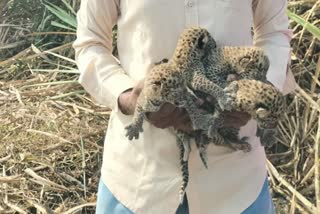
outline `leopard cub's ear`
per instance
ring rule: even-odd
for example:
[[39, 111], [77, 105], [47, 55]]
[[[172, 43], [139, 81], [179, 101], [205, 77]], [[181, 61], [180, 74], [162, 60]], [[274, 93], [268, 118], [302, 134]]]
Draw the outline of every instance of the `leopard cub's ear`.
[[208, 42], [209, 41], [208, 34], [207, 36], [204, 32], [199, 38], [198, 41], [198, 45], [197, 43], [198, 48], [203, 49]]
[[241, 57], [239, 60], [240, 67], [241, 66], [243, 66], [244, 67], [248, 65], [252, 58], [249, 56], [243, 56], [245, 57]]
[[162, 60], [154, 63], [154, 65], [158, 65], [166, 63], [170, 62], [169, 61], [167, 58], [163, 58]]
[[264, 108], [261, 107], [256, 110], [256, 114], [258, 118], [266, 118], [272, 113], [270, 111]]

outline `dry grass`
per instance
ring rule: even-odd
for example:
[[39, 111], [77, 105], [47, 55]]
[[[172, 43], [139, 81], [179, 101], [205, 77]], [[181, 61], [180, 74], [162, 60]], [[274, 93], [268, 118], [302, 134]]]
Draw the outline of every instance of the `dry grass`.
[[[75, 82], [76, 76], [58, 74], [53, 72], [49, 74], [30, 73], [22, 78], [11, 80], [7, 82], [0, 82], [0, 107], [0, 137], [1, 141], [0, 162], [1, 173], [0, 178], [0, 213], [24, 210], [32, 213], [36, 210], [45, 210], [45, 212], [56, 213], [66, 212], [73, 207], [80, 205], [88, 206], [87, 211], [94, 210], [95, 195], [99, 174], [99, 169], [101, 165], [102, 141], [110, 111], [105, 108], [97, 106], [84, 94], [79, 85]], [[63, 84], [51, 80], [63, 79]], [[43, 85], [43, 83], [51, 83]]]
[[[78, 73], [72, 60], [73, 54], [70, 42], [75, 38], [68, 35], [59, 43], [51, 44], [51, 40], [56, 41], [57, 35], [50, 33], [31, 33], [34, 27], [32, 21], [8, 12], [9, 8], [4, 6], [2, 21], [0, 28], [0, 145], [0, 213], [76, 213], [81, 212], [94, 213], [97, 185], [100, 174], [100, 169], [102, 157], [102, 145], [110, 111], [103, 107], [95, 105], [77, 82]], [[44, 27], [41, 31], [49, 31]], [[44, 53], [40, 50], [48, 50]]]
[[[57, 35], [50, 33], [35, 34], [33, 20], [19, 19], [13, 14], [8, 14], [7, 0], [0, 1], [0, 17], [2, 18], [0, 26], [0, 179], [0, 213], [77, 213], [81, 212], [94, 213], [97, 186], [102, 157], [102, 144], [109, 116], [109, 110], [95, 104], [76, 81], [78, 76], [74, 63], [68, 59], [74, 57], [69, 43], [75, 38], [71, 35]], [[291, 97], [289, 112], [279, 126], [280, 134], [279, 143], [267, 151], [269, 160], [268, 165], [273, 196], [277, 209], [277, 213], [320, 213], [319, 158], [320, 123], [319, 115], [320, 105], [319, 93], [320, 53], [320, 45], [318, 40], [300, 26], [290, 23], [294, 33], [292, 44], [292, 69], [300, 87]], [[289, 8], [320, 27], [320, 3], [315, 0], [289, 1]], [[73, 0], [71, 5], [76, 5], [79, 1]], [[51, 53], [40, 51], [50, 49]], [[40, 31], [52, 31], [44, 28]], [[61, 42], [52, 44], [52, 40]]]
[[[320, 213], [319, 170], [319, 156], [320, 120], [319, 116], [320, 106], [319, 92], [320, 52], [320, 46], [319, 41], [303, 28], [295, 23], [291, 23], [294, 35], [291, 43], [293, 48], [292, 55], [292, 63], [291, 68], [299, 85], [298, 89], [293, 95], [289, 110], [285, 120], [281, 122], [279, 128], [281, 135], [278, 144], [268, 151], [268, 167], [273, 195], [274, 200], [278, 208], [278, 213]], [[289, 1], [289, 8], [312, 23], [319, 27], [320, 9], [320, 1]]]

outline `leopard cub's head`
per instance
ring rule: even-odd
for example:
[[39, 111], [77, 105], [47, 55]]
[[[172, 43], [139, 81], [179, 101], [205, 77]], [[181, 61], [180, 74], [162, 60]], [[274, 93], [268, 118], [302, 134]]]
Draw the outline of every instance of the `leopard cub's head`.
[[276, 128], [278, 123], [283, 117], [286, 110], [286, 98], [279, 91], [278, 93], [273, 95], [274, 96], [268, 100], [273, 100], [273, 102], [271, 103], [266, 103], [268, 102], [267, 100], [265, 104], [259, 103], [256, 106], [256, 113], [255, 111], [256, 118], [258, 125], [259, 128], [266, 129], [271, 129]]
[[165, 99], [172, 94], [181, 92], [181, 90], [183, 90], [184, 81], [186, 81], [178, 75], [170, 64], [166, 63], [163, 64], [155, 65], [150, 71], [147, 76], [145, 81], [144, 88], [144, 92], [145, 96], [149, 99], [158, 100]]
[[250, 74], [250, 76], [253, 72], [257, 73], [255, 78], [259, 80], [266, 80], [266, 75], [270, 65], [270, 62], [268, 56], [267, 56], [262, 48], [254, 47], [251, 47], [247, 48], [243, 48], [244, 51], [240, 54], [239, 55], [238, 59], [239, 57], [238, 65], [240, 68], [240, 75], [244, 78], [246, 74]]
[[206, 29], [199, 27], [189, 27], [191, 28], [187, 28], [182, 32], [178, 41], [177, 47], [174, 54], [173, 59], [178, 62], [181, 61], [190, 61], [200, 59], [204, 56], [211, 50], [216, 48], [216, 43], [212, 36], [210, 34]]
[[277, 115], [273, 115], [271, 111], [270, 110], [266, 108], [261, 107], [256, 110], [256, 117], [257, 123], [259, 128], [266, 129], [271, 129], [276, 127], [278, 123], [278, 119]]

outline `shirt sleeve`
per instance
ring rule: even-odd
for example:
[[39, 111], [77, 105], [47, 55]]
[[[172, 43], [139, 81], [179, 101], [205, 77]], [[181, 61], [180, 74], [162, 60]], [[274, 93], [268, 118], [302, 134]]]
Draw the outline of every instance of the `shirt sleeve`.
[[285, 82], [286, 80], [286, 76], [290, 61], [290, 41], [292, 33], [288, 28], [289, 22], [288, 18], [286, 14], [287, 6], [287, 0], [253, 0], [253, 17], [254, 27], [253, 25], [254, 33], [254, 45], [261, 47], [265, 50], [268, 56], [270, 61], [270, 65], [269, 70], [267, 74], [267, 79], [276, 87], [283, 92]]
[[77, 20], [78, 24], [77, 29], [77, 38], [73, 45], [76, 56], [75, 56], [80, 74], [79, 82], [84, 88], [97, 102], [114, 110], [118, 110], [118, 103], [117, 105], [118, 96], [124, 91], [134, 86], [134, 81], [127, 75], [119, 64], [118, 60], [112, 55], [112, 27], [116, 24], [119, 14], [119, 1], [115, 0], [106, 0], [102, 1], [96, 0], [82, 0], [80, 8], [77, 14]]

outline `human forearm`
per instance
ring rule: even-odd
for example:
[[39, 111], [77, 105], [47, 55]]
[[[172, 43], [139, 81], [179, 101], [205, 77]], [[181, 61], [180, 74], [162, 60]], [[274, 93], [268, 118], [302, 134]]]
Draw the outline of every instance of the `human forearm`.
[[118, 15], [118, 1], [108, 0], [109, 1], [89, 0], [83, 0], [77, 15], [78, 24], [77, 31], [77, 38], [73, 45], [76, 55], [76, 60], [80, 73], [79, 81], [91, 96], [99, 103], [107, 106], [112, 109], [116, 110], [118, 97], [123, 91], [134, 87], [134, 82], [124, 71], [117, 60], [113, 57], [111, 52], [112, 48], [112, 28], [117, 21]]
[[123, 114], [128, 115], [133, 115], [135, 109], [136, 101], [133, 100], [132, 93], [132, 89], [128, 89], [119, 95], [118, 100], [118, 105], [119, 109]]
[[255, 43], [256, 46], [262, 47], [265, 51], [270, 61], [270, 66], [267, 75], [267, 79], [277, 88], [282, 91], [286, 79], [288, 66], [290, 58], [290, 47], [289, 40], [286, 36], [279, 32], [266, 36], [265, 36]]
[[253, 12], [254, 16], [254, 45], [261, 47], [265, 50], [269, 58], [270, 62], [270, 67], [267, 75], [267, 79], [280, 90], [282, 90], [286, 79], [287, 68], [289, 63], [290, 55], [290, 46], [291, 32], [288, 28], [289, 23], [288, 18], [286, 14], [286, 10], [287, 6], [286, 0], [253, 0], [254, 4]]

